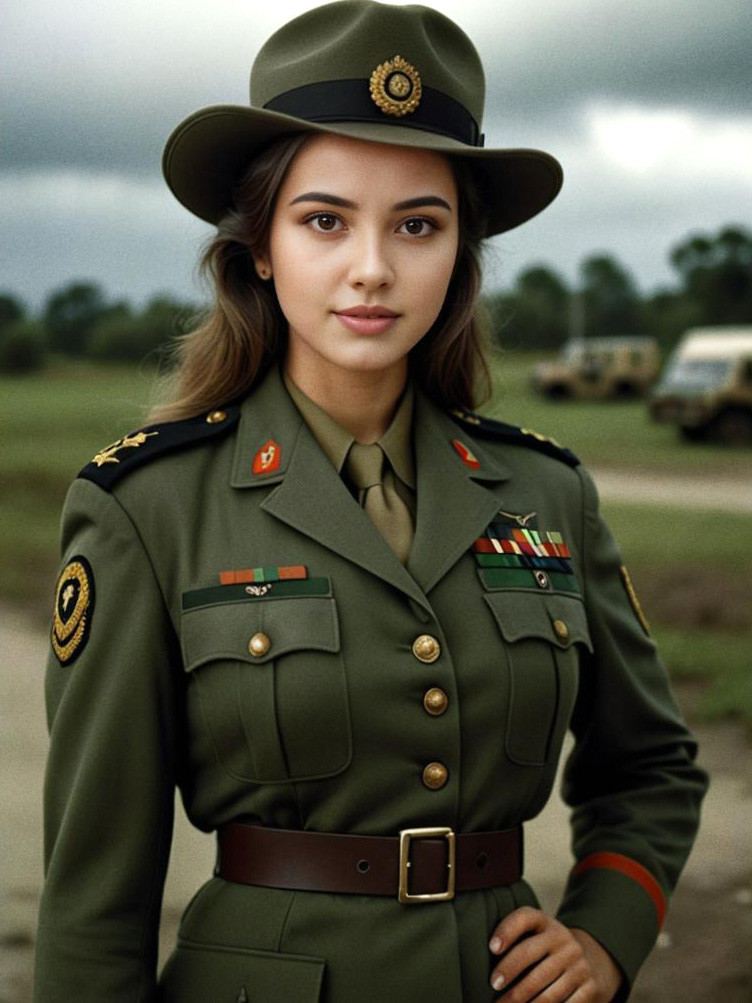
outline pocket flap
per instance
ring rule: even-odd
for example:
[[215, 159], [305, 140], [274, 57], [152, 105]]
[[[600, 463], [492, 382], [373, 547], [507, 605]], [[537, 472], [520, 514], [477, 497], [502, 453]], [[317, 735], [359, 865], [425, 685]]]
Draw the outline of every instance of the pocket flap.
[[589, 633], [586, 614], [583, 601], [577, 597], [551, 593], [505, 590], [483, 594], [506, 641], [515, 642], [527, 637], [539, 637], [563, 649], [576, 642], [583, 643], [592, 654], [593, 646]]
[[209, 945], [180, 942], [160, 978], [160, 998], [167, 1003], [209, 1003], [213, 1001], [246, 999], [250, 1001], [283, 999], [292, 1003], [316, 1003], [320, 998], [326, 961], [324, 957], [281, 953], [270, 951], [235, 949]]
[[[308, 596], [265, 600], [260, 602], [230, 602], [187, 609], [182, 614], [181, 643], [185, 670], [189, 672], [207, 662], [219, 659], [239, 660], [254, 664], [263, 664], [290, 651], [309, 649], [336, 652], [340, 650], [340, 633], [335, 599], [330, 596]], [[269, 645], [263, 653], [253, 654], [248, 643], [258, 635], [264, 635]]]

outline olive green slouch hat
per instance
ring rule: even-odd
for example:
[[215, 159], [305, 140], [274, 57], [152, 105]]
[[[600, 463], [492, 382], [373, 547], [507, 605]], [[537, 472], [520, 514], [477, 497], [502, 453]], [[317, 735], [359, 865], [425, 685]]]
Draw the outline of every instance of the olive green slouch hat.
[[475, 44], [455, 22], [435, 9], [421, 5], [400, 6], [368, 0], [338, 0], [310, 10], [285, 24], [268, 38], [256, 55], [250, 74], [250, 106], [222, 105], [201, 108], [182, 121], [169, 136], [163, 154], [163, 173], [174, 196], [196, 216], [216, 224], [232, 204], [233, 189], [254, 156], [280, 136], [296, 132], [327, 133], [469, 157], [482, 179], [489, 216], [486, 237], [514, 228], [543, 210], [558, 195], [563, 177], [560, 164], [552, 155], [535, 149], [485, 148], [482, 129], [485, 95], [485, 74]]

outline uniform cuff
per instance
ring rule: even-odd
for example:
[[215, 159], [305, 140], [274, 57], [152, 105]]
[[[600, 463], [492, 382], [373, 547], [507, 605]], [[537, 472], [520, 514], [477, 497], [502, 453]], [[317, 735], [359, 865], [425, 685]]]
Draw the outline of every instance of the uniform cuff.
[[653, 948], [665, 916], [666, 898], [656, 878], [641, 864], [622, 854], [610, 852], [598, 852], [590, 855], [578, 863], [571, 873], [562, 904], [556, 914], [559, 921], [570, 927], [583, 929], [592, 935], [612, 956], [621, 969], [626, 981], [615, 1000], [626, 1000], [639, 970]]

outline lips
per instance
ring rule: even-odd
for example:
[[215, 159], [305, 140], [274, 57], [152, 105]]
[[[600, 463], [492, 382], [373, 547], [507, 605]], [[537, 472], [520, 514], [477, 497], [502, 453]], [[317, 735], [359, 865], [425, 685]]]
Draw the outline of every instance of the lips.
[[340, 315], [368, 318], [375, 318], [379, 317], [383, 318], [400, 316], [396, 312], [380, 306], [356, 306], [340, 311], [335, 311]]
[[395, 314], [389, 315], [365, 315], [340, 312], [336, 312], [335, 315], [344, 326], [357, 334], [364, 335], [378, 335], [390, 329], [396, 322], [399, 316]]

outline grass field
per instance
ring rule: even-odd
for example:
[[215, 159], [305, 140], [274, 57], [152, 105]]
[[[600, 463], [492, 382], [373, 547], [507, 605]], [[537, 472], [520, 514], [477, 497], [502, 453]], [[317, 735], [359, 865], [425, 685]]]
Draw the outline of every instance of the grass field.
[[551, 357], [535, 353], [498, 353], [492, 358], [492, 372], [495, 391], [493, 398], [480, 409], [482, 413], [547, 434], [574, 451], [587, 466], [597, 468], [638, 468], [647, 471], [724, 476], [733, 477], [749, 460], [749, 450], [743, 447], [720, 448], [705, 444], [679, 442], [677, 431], [672, 425], [660, 425], [653, 422], [643, 401], [605, 402], [552, 401], [533, 393], [529, 386], [532, 369], [537, 361]]
[[[748, 598], [752, 581], [752, 519], [746, 516], [671, 507], [631, 505], [606, 500], [602, 507], [629, 567], [671, 675], [706, 682], [698, 711], [713, 716], [741, 713], [752, 727], [752, 672], [749, 667], [752, 644], [752, 618]], [[59, 362], [38, 376], [0, 380], [3, 446], [0, 470], [2, 477], [2, 520], [0, 524], [3, 596], [34, 608], [41, 620], [49, 614], [57, 563], [59, 513], [69, 482], [97, 450], [142, 424], [154, 390], [154, 371], [130, 366]], [[550, 434], [573, 449], [589, 467], [680, 473], [700, 477], [732, 477], [749, 466], [749, 451], [679, 443], [674, 430], [649, 423], [642, 403], [597, 404], [553, 403], [534, 397], [527, 388], [532, 357], [509, 356], [494, 360], [495, 398], [481, 411]]]

